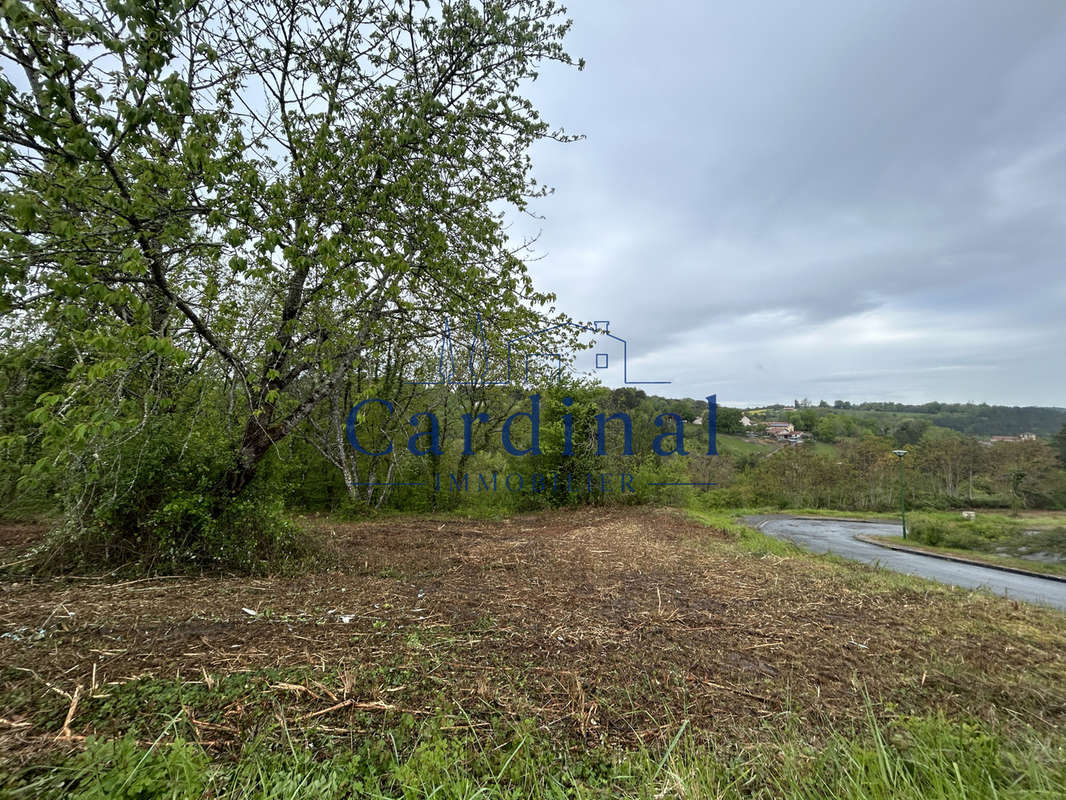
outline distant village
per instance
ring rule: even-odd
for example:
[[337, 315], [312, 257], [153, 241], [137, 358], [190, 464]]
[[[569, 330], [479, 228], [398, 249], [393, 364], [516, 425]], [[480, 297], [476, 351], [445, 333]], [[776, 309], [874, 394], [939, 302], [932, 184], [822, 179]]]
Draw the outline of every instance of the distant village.
[[1038, 437], [1033, 433], [1028, 432], [1017, 435], [993, 435], [987, 439], [979, 440], [981, 444], [990, 445], [1003, 442], [1036, 441]]
[[[793, 424], [786, 421], [753, 419], [746, 414], [739, 420], [746, 430], [748, 438], [767, 438], [786, 444], [800, 444], [809, 440], [813, 440], [813, 432], [797, 430]], [[980, 444], [990, 446], [1001, 443], [1011, 442], [1036, 441], [1038, 437], [1035, 433], [1027, 432], [1016, 435], [994, 435], [978, 439]], [[782, 407], [782, 411], [794, 411], [795, 407]]]
[[814, 437], [810, 432], [796, 430], [793, 424], [785, 421], [757, 421], [744, 414], [740, 420], [742, 425], [749, 431], [748, 436], [755, 437], [760, 435], [788, 443], [799, 444]]

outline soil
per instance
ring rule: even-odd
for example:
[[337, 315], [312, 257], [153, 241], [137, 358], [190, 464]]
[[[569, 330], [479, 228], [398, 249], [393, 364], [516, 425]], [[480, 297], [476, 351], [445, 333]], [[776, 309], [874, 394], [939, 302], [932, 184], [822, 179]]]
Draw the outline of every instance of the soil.
[[[68, 743], [89, 735], [117, 735], [154, 708], [149, 686], [178, 685], [181, 709], [204, 741], [224, 746], [247, 737], [269, 716], [340, 737], [366, 732], [401, 713], [473, 730], [503, 721], [533, 724], [579, 743], [636, 745], [669, 737], [684, 720], [700, 736], [752, 739], [790, 719], [818, 729], [861, 723], [866, 713], [931, 712], [1048, 727], [1066, 723], [1066, 616], [991, 596], [889, 576], [871, 568], [809, 557], [752, 556], [718, 533], [673, 510], [587, 508], [491, 521], [397, 516], [355, 524], [309, 518], [326, 554], [318, 570], [295, 577], [164, 577], [118, 581], [101, 577], [3, 580], [0, 611], [0, 755], [39, 749], [61, 732]], [[35, 537], [21, 529], [0, 531], [0, 541], [29, 545]]]

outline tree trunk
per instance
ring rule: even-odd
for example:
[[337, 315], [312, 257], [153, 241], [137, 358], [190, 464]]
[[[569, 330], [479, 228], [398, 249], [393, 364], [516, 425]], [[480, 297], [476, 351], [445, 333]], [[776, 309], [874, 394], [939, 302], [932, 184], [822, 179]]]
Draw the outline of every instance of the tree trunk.
[[227, 476], [226, 489], [232, 498], [243, 492], [256, 475], [260, 463], [275, 441], [275, 431], [264, 427], [252, 417], [246, 425], [236, 465]]

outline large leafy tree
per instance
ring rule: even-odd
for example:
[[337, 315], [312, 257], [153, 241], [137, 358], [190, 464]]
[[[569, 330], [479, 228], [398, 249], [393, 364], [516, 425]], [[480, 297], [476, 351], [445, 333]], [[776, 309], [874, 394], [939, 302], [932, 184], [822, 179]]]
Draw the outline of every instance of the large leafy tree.
[[992, 483], [1001, 494], [1009, 498], [1012, 506], [1036, 507], [1045, 506], [1063, 489], [1063, 476], [1058, 467], [1055, 451], [1044, 442], [1038, 441], [1001, 442], [993, 446], [989, 458]]
[[544, 190], [532, 178], [528, 147], [542, 137], [570, 138], [549, 128], [521, 92], [543, 61], [572, 62], [560, 43], [570, 23], [552, 0], [416, 3], [411, 0], [267, 0], [253, 4], [223, 0], [11, 0], [2, 7], [0, 50], [5, 63], [0, 88], [0, 297], [7, 330], [26, 340], [64, 342], [78, 354], [63, 389], [41, 397], [37, 420], [76, 457], [89, 449], [106, 470], [108, 446], [123, 432], [174, 412], [191, 387], [206, 379], [228, 387], [227, 457], [215, 484], [218, 503], [240, 495], [254, 478], [266, 454], [382, 351], [384, 336], [430, 337], [445, 317], [482, 318], [498, 328], [530, 329], [549, 296], [534, 291], [518, 249], [506, 240], [501, 208], [520, 207]]
[[1052, 445], [1057, 453], [1061, 466], [1066, 470], [1066, 424], [1052, 437]]

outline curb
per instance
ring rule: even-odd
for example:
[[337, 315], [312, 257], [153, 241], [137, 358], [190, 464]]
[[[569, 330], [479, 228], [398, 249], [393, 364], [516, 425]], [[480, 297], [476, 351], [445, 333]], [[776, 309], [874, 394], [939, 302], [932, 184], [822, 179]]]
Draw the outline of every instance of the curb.
[[888, 519], [875, 519], [859, 518], [819, 516], [787, 515], [780, 515], [782, 516], [797, 519], [819, 521], [834, 521], [854, 523], [875, 524], [893, 524], [896, 520]]
[[932, 552], [917, 548], [883, 542], [861, 534], [852, 537], [856, 540], [887, 549], [930, 557], [974, 566], [978, 566], [1035, 578], [1039, 578], [1062, 583], [1066, 583], [1066, 576], [1046, 574], [1009, 566], [990, 563], [942, 553]]
[[898, 520], [888, 519], [873, 519], [830, 516], [798, 515], [785, 512], [769, 512], [765, 513], [753, 514], [738, 518], [738, 520], [761, 518], [765, 521], [772, 519], [792, 519], [816, 521], [827, 521], [872, 524], [898, 524]]

